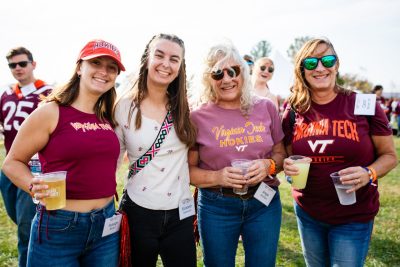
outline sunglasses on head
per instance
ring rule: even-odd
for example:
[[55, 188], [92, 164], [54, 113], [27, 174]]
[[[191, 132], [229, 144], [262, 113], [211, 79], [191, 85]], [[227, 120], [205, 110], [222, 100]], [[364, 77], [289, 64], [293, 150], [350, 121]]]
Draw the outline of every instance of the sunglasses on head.
[[268, 70], [266, 66], [260, 66], [260, 70], [263, 71], [265, 71], [267, 69], [269, 73], [273, 73], [274, 71], [274, 67], [270, 66], [269, 65]]
[[14, 63], [9, 63], [8, 65], [10, 69], [15, 69], [17, 66], [18, 65], [23, 68], [24, 68], [29, 64], [27, 63], [31, 63], [31, 61], [22, 61]]
[[308, 70], [312, 70], [316, 69], [318, 65], [318, 61], [321, 61], [322, 65], [326, 68], [330, 68], [334, 66], [337, 60], [337, 56], [335, 55], [327, 55], [320, 58], [314, 57], [310, 57], [306, 58], [303, 60], [303, 64], [304, 68]]
[[232, 78], [236, 77], [240, 75], [240, 66], [236, 65], [237, 66], [231, 66], [227, 68], [221, 69], [211, 72], [211, 78], [217, 81], [223, 79], [225, 71], [226, 71], [228, 75]]

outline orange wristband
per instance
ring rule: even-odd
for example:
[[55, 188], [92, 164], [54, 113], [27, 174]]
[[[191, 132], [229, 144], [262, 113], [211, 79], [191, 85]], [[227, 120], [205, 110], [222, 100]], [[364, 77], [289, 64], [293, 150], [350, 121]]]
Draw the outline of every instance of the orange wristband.
[[271, 175], [276, 174], [276, 164], [274, 160], [272, 159], [268, 159], [268, 160], [270, 163], [269, 170], [269, 174]]
[[370, 166], [366, 167], [370, 170], [372, 177], [372, 182], [375, 182], [377, 179], [377, 175], [376, 170], [372, 167]]

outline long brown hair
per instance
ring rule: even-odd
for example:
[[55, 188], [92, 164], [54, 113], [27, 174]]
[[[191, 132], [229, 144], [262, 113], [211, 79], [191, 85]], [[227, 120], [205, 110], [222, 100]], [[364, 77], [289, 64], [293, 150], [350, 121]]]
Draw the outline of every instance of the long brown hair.
[[[45, 102], [51, 102], [53, 101], [62, 106], [69, 106], [75, 101], [79, 94], [80, 77], [77, 73], [78, 70], [82, 61], [79, 61], [76, 66], [74, 73], [68, 82], [64, 85], [53, 90], [50, 95], [45, 98]], [[117, 124], [114, 115], [114, 111], [113, 107], [116, 99], [116, 94], [115, 85], [112, 88], [100, 96], [95, 105], [94, 110], [96, 115], [101, 121], [105, 122], [109, 122], [112, 127], [115, 128]]]
[[135, 108], [137, 108], [137, 113], [135, 119], [135, 128], [138, 129], [141, 127], [141, 113], [140, 104], [147, 95], [148, 93], [147, 83], [148, 71], [147, 65], [150, 52], [153, 44], [159, 40], [164, 39], [176, 43], [181, 47], [183, 52], [181, 64], [178, 76], [168, 85], [167, 92], [168, 102], [166, 107], [171, 113], [173, 117], [175, 130], [179, 139], [189, 147], [193, 146], [195, 144], [196, 136], [196, 130], [190, 119], [189, 112], [189, 107], [187, 98], [186, 75], [185, 50], [183, 41], [175, 35], [162, 33], [152, 37], [152, 38], [146, 46], [141, 58], [141, 62], [138, 77], [132, 87], [133, 92], [133, 96], [128, 118], [128, 122], [130, 122]]
[[[332, 44], [328, 39], [322, 38], [318, 38], [316, 39], [312, 39], [306, 42], [303, 46], [298, 52], [295, 58], [294, 65], [294, 84], [291, 88], [291, 94], [289, 97], [289, 101], [290, 106], [300, 113], [305, 113], [310, 109], [312, 100], [311, 95], [311, 90], [308, 83], [304, 77], [304, 73], [303, 60], [311, 55], [317, 48], [321, 44], [325, 44], [328, 48], [326, 49], [331, 49], [333, 54], [337, 56], [336, 68], [338, 69], [340, 64], [339, 58]], [[345, 89], [341, 87], [336, 84], [334, 90], [338, 93], [350, 94], [352, 90]]]

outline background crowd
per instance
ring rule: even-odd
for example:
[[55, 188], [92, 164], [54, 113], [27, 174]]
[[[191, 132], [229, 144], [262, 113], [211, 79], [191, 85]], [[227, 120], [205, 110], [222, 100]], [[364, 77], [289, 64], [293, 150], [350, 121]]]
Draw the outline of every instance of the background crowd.
[[[196, 266], [196, 250], [192, 224], [197, 210], [197, 221], [205, 266], [234, 266], [239, 238], [243, 241], [246, 266], [275, 266], [282, 212], [277, 174], [282, 170], [289, 177], [299, 173], [288, 156], [299, 153], [313, 159], [307, 185], [304, 190], [293, 189], [294, 204], [305, 262], [309, 266], [363, 266], [367, 255], [375, 216], [379, 209], [378, 181], [398, 164], [391, 134], [400, 134], [400, 128], [392, 129], [392, 125], [400, 126], [400, 102], [396, 99], [384, 99], [381, 85], [375, 85], [376, 103], [373, 116], [354, 116], [354, 110], [357, 94], [338, 85], [336, 79], [341, 60], [328, 39], [311, 39], [304, 44], [295, 57], [294, 81], [289, 98], [283, 99], [271, 93], [268, 84], [275, 70], [274, 62], [265, 56], [255, 60], [248, 56], [243, 57], [232, 43], [218, 44], [209, 48], [202, 73], [202, 93], [199, 101], [188, 101], [184, 41], [172, 34], [158, 34], [153, 37], [145, 47], [137, 75], [132, 75], [130, 85], [117, 100], [116, 77], [125, 70], [118, 47], [103, 40], [92, 40], [83, 47], [78, 56], [72, 77], [65, 85], [53, 89], [33, 76], [36, 63], [31, 53], [24, 47], [12, 49], [7, 56], [8, 65], [17, 83], [1, 91], [0, 116], [7, 155], [2, 167], [0, 185], [8, 215], [18, 226], [19, 266], [54, 266], [74, 263], [78, 266], [118, 266], [120, 235], [116, 232], [102, 237], [107, 220], [115, 216], [116, 171], [127, 153], [130, 167], [119, 208], [126, 213], [131, 234], [132, 266], [155, 266], [159, 255], [165, 266]], [[63, 209], [52, 211], [46, 209], [47, 185], [31, 173], [30, 161], [38, 153], [43, 172], [67, 171], [67, 204]], [[328, 173], [338, 170], [343, 183], [352, 185], [358, 201], [352, 206], [340, 206]], [[238, 158], [250, 160], [252, 164], [243, 171], [231, 165], [231, 161]], [[328, 137], [336, 146], [322, 146], [326, 151], [310, 148], [309, 143], [325, 142]], [[198, 197], [192, 198], [189, 184], [199, 188]], [[101, 126], [99, 131], [83, 126], [77, 130], [76, 124]], [[345, 139], [337, 123], [341, 122], [345, 123]], [[248, 191], [241, 195], [234, 191], [248, 186]], [[330, 154], [329, 161], [321, 156], [321, 152]], [[338, 109], [344, 110], [343, 114], [334, 113]]]

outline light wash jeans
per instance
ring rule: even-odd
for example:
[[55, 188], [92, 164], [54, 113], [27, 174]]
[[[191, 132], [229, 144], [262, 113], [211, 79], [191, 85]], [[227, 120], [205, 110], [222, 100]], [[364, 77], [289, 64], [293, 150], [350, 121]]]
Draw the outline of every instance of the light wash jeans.
[[198, 200], [198, 217], [199, 229], [203, 251], [204, 262], [204, 266], [209, 267], [231, 267], [235, 266], [235, 258], [240, 234], [242, 237], [245, 254], [245, 267], [252, 267], [275, 266], [276, 256], [281, 223], [282, 208], [278, 189], [270, 205], [266, 206], [253, 197], [247, 200], [243, 200], [235, 197], [223, 196], [222, 193], [213, 192], [206, 189], [200, 189]]
[[365, 223], [352, 223], [335, 225], [323, 223], [314, 219], [301, 209], [299, 205], [295, 202], [294, 207], [297, 218], [299, 232], [300, 234], [304, 258], [307, 266], [312, 267], [328, 266], [339, 267], [363, 267], [367, 254], [373, 226], [373, 221]]
[[105, 219], [112, 217], [115, 212], [114, 201], [112, 201], [103, 208], [86, 213], [73, 212], [62, 210], [46, 211], [43, 206], [38, 205], [38, 210], [32, 223], [32, 227], [28, 253], [27, 267], [90, 267], [114, 267], [118, 265], [119, 249], [119, 232], [103, 237], [102, 235]]
[[18, 247], [18, 261], [20, 267], [25, 267], [26, 265], [29, 240], [31, 225], [32, 220], [35, 214], [35, 206], [30, 195], [24, 191], [15, 186], [2, 171], [0, 174], [0, 187], [6, 211], [11, 220], [17, 225]]

